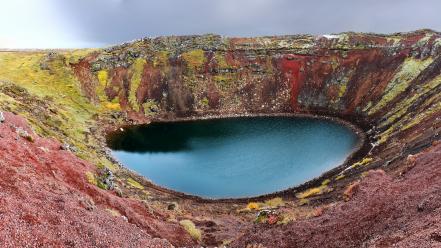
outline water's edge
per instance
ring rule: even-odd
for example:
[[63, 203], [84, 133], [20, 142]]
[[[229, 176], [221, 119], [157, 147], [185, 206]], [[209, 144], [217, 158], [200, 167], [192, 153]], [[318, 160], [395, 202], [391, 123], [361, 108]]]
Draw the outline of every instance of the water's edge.
[[[344, 126], [348, 128], [356, 134], [357, 138], [357, 143], [352, 150], [343, 163], [330, 170], [324, 172], [319, 176], [305, 182], [301, 184], [267, 194], [249, 197], [229, 198], [210, 198], [193, 195], [181, 192], [158, 185], [136, 171], [129, 168], [118, 160], [112, 153], [106, 142], [106, 153], [107, 157], [117, 164], [122, 169], [128, 171], [131, 176], [138, 181], [156, 190], [182, 198], [194, 200], [200, 202], [213, 203], [217, 202], [222, 203], [258, 201], [281, 196], [295, 197], [295, 194], [309, 188], [320, 185], [323, 180], [337, 175], [341, 171], [349, 166], [358, 159], [364, 156], [370, 149], [370, 145], [367, 139], [367, 135], [363, 129], [349, 121], [343, 119], [339, 117], [304, 113], [267, 113], [261, 114], [257, 113], [247, 113], [245, 114], [208, 115], [205, 116], [181, 117], [170, 119], [152, 119], [151, 122], [138, 125], [148, 125], [152, 123], [188, 122], [204, 120], [229, 119], [248, 117], [281, 117], [304, 118], [327, 120]], [[114, 130], [106, 133], [106, 137], [117, 130], [133, 126], [125, 124], [118, 127]]]

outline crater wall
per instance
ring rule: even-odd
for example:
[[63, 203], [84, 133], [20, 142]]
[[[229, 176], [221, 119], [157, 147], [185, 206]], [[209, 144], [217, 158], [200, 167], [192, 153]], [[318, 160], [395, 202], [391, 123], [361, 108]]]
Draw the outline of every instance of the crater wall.
[[372, 148], [364, 158], [342, 171], [340, 175], [354, 171], [360, 167], [371, 168], [393, 164], [398, 159], [417, 152], [439, 138], [441, 103], [441, 34], [430, 30], [387, 35], [348, 33], [319, 36], [306, 35], [252, 38], [228, 38], [215, 35], [148, 38], [91, 53], [83, 59], [71, 65], [80, 82], [83, 93], [95, 104], [110, 103], [110, 107], [125, 113], [129, 122], [144, 123], [153, 120], [172, 120], [178, 118], [191, 118], [240, 114], [291, 113], [303, 113], [336, 116], [358, 124], [367, 132]]

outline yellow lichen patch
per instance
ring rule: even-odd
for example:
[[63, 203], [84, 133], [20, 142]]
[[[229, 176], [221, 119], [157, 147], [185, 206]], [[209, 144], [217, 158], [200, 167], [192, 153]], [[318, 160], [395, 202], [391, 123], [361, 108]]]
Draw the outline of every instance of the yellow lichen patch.
[[86, 180], [89, 181], [87, 182], [96, 186], [98, 184], [97, 181], [97, 180], [93, 173], [89, 171], [90, 172], [86, 172]]
[[190, 69], [195, 70], [193, 71], [200, 69], [206, 62], [205, 52], [201, 49], [195, 49], [197, 50], [193, 50], [183, 53], [182, 56], [183, 58], [186, 62]]
[[139, 111], [139, 105], [136, 97], [136, 93], [139, 86], [140, 84], [145, 63], [146, 65], [146, 60], [142, 58], [137, 58], [134, 62], [131, 68], [132, 74], [131, 82], [130, 87], [129, 98], [128, 96], [129, 103], [133, 110], [137, 112]]
[[367, 157], [365, 158], [364, 158], [361, 160], [353, 164], [350, 168], [355, 168], [359, 166], [365, 165], [371, 162], [372, 160], [373, 162], [373, 158]]
[[122, 108], [120, 108], [120, 104], [118, 103], [107, 102], [105, 105], [106, 108], [113, 111], [118, 111]]
[[330, 179], [326, 179], [320, 184], [323, 185], [327, 185], [331, 182]]
[[346, 83], [342, 83], [339, 88], [338, 97], [341, 98], [345, 93], [347, 89], [347, 85]]
[[249, 202], [246, 207], [246, 209], [251, 210], [259, 210], [260, 208], [260, 204], [256, 202]]
[[136, 181], [132, 178], [128, 178], [127, 181], [127, 182], [131, 187], [142, 190], [144, 189], [144, 186], [140, 184], [140, 183]]
[[201, 231], [200, 230], [196, 228], [195, 224], [190, 220], [182, 220], [179, 222], [182, 227], [187, 231], [194, 240], [201, 241], [202, 235]]
[[296, 194], [296, 197], [300, 199], [306, 198], [322, 194], [323, 193], [328, 190], [328, 187], [325, 185], [323, 185], [321, 186], [309, 189], [303, 192]]
[[98, 80], [100, 84], [106, 86], [108, 81], [108, 74], [107, 70], [99, 70], [97, 74]]
[[412, 80], [416, 78], [425, 68], [433, 62], [433, 59], [430, 57], [424, 60], [421, 60], [413, 58], [407, 58], [403, 63], [398, 69], [394, 77], [387, 86], [385, 93], [377, 104], [369, 110], [368, 114], [371, 115], [384, 108], [387, 104], [389, 102], [395, 98], [409, 86]]

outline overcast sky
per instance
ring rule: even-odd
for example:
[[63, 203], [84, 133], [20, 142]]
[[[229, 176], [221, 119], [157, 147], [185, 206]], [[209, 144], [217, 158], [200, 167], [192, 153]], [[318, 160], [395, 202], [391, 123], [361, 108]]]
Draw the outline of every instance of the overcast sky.
[[0, 9], [0, 47], [17, 48], [65, 48], [106, 46], [147, 36], [196, 34], [213, 33], [230, 36], [254, 36], [304, 33], [317, 34], [325, 34], [349, 31], [387, 33], [429, 28], [441, 31], [441, 1], [436, 0], [288, 0], [3, 0]]

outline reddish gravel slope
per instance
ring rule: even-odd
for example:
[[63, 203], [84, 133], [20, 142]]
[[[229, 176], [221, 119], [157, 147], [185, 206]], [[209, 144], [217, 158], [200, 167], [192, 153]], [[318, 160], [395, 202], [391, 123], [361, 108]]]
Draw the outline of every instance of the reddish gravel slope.
[[[171, 242], [179, 246], [194, 244], [185, 231], [176, 224], [170, 224], [164, 221], [160, 214], [148, 214], [144, 206], [137, 201], [118, 197], [107, 191], [101, 190], [87, 182], [84, 175], [86, 171], [92, 171], [94, 166], [78, 158], [68, 151], [60, 150], [60, 143], [54, 140], [41, 138], [32, 133], [24, 119], [9, 113], [4, 113], [6, 121], [0, 124], [0, 247], [172, 247]], [[19, 126], [33, 137], [34, 141], [30, 141], [17, 133]], [[123, 216], [115, 217], [107, 209], [118, 210], [121, 214], [127, 217], [128, 221]]]
[[360, 183], [353, 197], [350, 201], [338, 204], [325, 211], [322, 216], [307, 220], [293, 222], [285, 226], [271, 227], [256, 226], [237, 241], [233, 243], [232, 247], [245, 247], [253, 244], [257, 247], [296, 247], [441, 247], [441, 142], [416, 155], [408, 157], [402, 168], [407, 168], [398, 172], [396, 177], [392, 177], [379, 170], [370, 172]]

